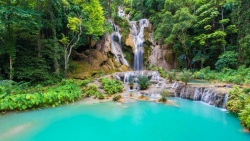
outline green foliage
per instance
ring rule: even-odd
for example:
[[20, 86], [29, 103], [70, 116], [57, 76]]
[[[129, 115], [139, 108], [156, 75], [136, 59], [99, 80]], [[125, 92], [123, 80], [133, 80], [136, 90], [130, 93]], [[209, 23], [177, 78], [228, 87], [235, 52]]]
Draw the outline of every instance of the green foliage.
[[176, 73], [173, 69], [173, 71], [168, 71], [167, 74], [167, 79], [168, 79], [170, 83], [174, 80], [176, 79]]
[[242, 125], [248, 129], [250, 129], [250, 100], [249, 89], [239, 89], [236, 85], [230, 92], [227, 104], [226, 103], [226, 108], [231, 112], [238, 114]]
[[167, 102], [168, 93], [170, 93], [166, 90], [164, 90], [160, 93], [161, 97], [159, 101], [162, 102]]
[[161, 77], [165, 78], [167, 75], [166, 71], [163, 71], [165, 70], [161, 67], [158, 68], [158, 72], [159, 72]]
[[234, 113], [238, 113], [242, 110], [244, 105], [243, 104], [243, 100], [244, 100], [243, 98], [244, 94], [242, 92], [238, 87], [234, 87], [234, 89], [230, 91], [227, 104], [226, 103], [226, 108], [230, 111]]
[[250, 129], [250, 104], [246, 105], [244, 109], [239, 113], [239, 118], [241, 122], [242, 125], [247, 128]]
[[97, 96], [95, 96], [99, 99], [104, 99], [105, 97], [103, 93], [99, 92]]
[[103, 78], [101, 79], [102, 85], [104, 89], [109, 95], [112, 94], [118, 93], [123, 91], [123, 85], [121, 81], [109, 79], [107, 78]]
[[80, 99], [82, 94], [79, 87], [72, 83], [68, 84], [66, 84], [62, 85], [62, 84], [55, 86], [46, 88], [46, 91], [38, 91], [33, 93], [17, 94], [13, 94], [3, 97], [5, 98], [0, 98], [0, 111], [11, 111], [22, 110], [33, 109], [43, 107], [53, 107], [61, 105], [66, 103], [73, 102], [76, 100]]
[[192, 73], [188, 70], [184, 69], [179, 75], [179, 79], [183, 82], [185, 83], [186, 86], [187, 84], [192, 78]]
[[151, 70], [158, 71], [159, 72], [161, 77], [165, 78], [167, 76], [167, 72], [161, 67], [152, 66], [152, 68], [150, 68]]
[[209, 67], [204, 68], [199, 71], [196, 71], [194, 74], [194, 78], [199, 79], [211, 80], [215, 80], [223, 82], [239, 84], [249, 84], [250, 80], [250, 68], [246, 68], [245, 66], [239, 66], [237, 70], [229, 69], [225, 68], [223, 69], [219, 72], [212, 70], [211, 71]]
[[86, 79], [84, 80], [82, 80], [78, 82], [78, 85], [82, 87], [88, 86], [86, 85], [91, 82], [90, 80]]
[[148, 77], [144, 76], [140, 75], [142, 76], [138, 76], [138, 83], [141, 90], [145, 90], [146, 89], [151, 85], [150, 81]]
[[98, 88], [96, 85], [92, 84], [90, 85], [84, 90], [87, 97], [94, 96], [98, 96], [99, 95]]
[[84, 16], [83, 21], [83, 25], [86, 31], [87, 36], [88, 35], [95, 36], [99, 36], [103, 34], [104, 30], [104, 23], [103, 10], [99, 2], [99, 0], [92, 0], [88, 2], [84, 2], [81, 6], [82, 6], [82, 11]]
[[216, 69], [220, 70], [224, 68], [236, 68], [237, 64], [237, 58], [238, 54], [236, 52], [232, 51], [227, 51], [225, 52], [221, 55], [219, 56], [219, 60], [215, 63]]
[[79, 32], [79, 28], [78, 28], [81, 24], [82, 21], [80, 21], [82, 20], [76, 17], [68, 17], [68, 22], [67, 26], [71, 31], [75, 32]]

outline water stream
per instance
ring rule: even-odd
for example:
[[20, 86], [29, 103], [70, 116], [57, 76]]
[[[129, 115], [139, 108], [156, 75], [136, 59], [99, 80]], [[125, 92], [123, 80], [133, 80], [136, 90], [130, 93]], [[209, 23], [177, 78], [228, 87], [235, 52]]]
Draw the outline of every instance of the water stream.
[[142, 19], [137, 22], [138, 21], [132, 21], [130, 22], [131, 30], [131, 35], [133, 36], [134, 48], [134, 70], [143, 70], [143, 57], [144, 51], [143, 47], [144, 39], [144, 28], [149, 26], [149, 22], [148, 19]]
[[111, 50], [112, 52], [115, 56], [115, 60], [119, 63], [124, 65], [129, 66], [129, 64], [125, 58], [125, 57], [122, 50], [121, 35], [119, 31], [119, 28], [113, 21], [109, 20], [114, 29], [114, 32], [111, 33]]

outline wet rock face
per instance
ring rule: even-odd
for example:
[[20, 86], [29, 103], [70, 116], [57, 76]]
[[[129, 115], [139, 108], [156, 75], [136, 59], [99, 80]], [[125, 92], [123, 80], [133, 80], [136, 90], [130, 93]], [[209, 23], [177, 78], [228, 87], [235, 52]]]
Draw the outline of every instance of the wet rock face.
[[225, 105], [227, 94], [216, 91], [214, 88], [206, 87], [200, 87], [186, 86], [182, 84], [179, 84], [175, 90], [175, 97], [180, 97], [180, 98], [192, 100], [197, 101], [201, 101], [211, 105], [213, 105], [217, 107], [225, 108]]

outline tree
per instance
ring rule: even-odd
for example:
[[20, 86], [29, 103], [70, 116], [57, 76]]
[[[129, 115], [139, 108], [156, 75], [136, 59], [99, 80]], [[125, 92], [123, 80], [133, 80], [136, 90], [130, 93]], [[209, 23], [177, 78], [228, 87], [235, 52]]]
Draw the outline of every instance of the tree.
[[104, 31], [104, 21], [103, 10], [99, 2], [99, 0], [91, 0], [88, 2], [86, 2], [81, 5], [83, 14], [83, 25], [86, 36], [87, 35], [89, 43], [89, 61], [90, 63], [91, 53], [91, 41], [94, 37], [95, 40], [98, 36], [103, 35]]
[[81, 26], [82, 22], [81, 19], [80, 19], [76, 17], [68, 17], [68, 22], [67, 26], [70, 30], [71, 34], [73, 34], [73, 38], [69, 39], [69, 37], [67, 37], [63, 34], [62, 34], [63, 36], [61, 40], [60, 41], [64, 46], [64, 65], [65, 75], [67, 78], [67, 73], [69, 66], [69, 58], [71, 54], [73, 47], [75, 47], [79, 41], [82, 33], [82, 24]]
[[176, 11], [175, 15], [173, 16], [174, 22], [173, 27], [172, 25], [171, 33], [168, 35], [166, 39], [165, 38], [166, 43], [172, 44], [176, 42], [177, 41], [179, 42], [182, 48], [176, 48], [179, 50], [183, 53], [182, 55], [183, 57], [186, 61], [185, 65], [187, 69], [190, 65], [189, 48], [190, 47], [186, 44], [191, 41], [190, 40], [188, 33], [187, 34], [188, 29], [192, 27], [194, 22], [196, 21], [196, 17], [190, 13], [188, 8], [181, 8], [181, 9]]
[[[17, 36], [21, 35], [20, 34], [25, 32], [31, 34], [36, 34], [39, 29], [41, 26], [40, 19], [39, 21], [36, 17], [40, 16], [32, 9], [33, 8], [26, 5], [21, 5], [24, 4], [19, 2], [20, 1], [14, 1], [8, 0], [5, 2], [1, 2], [2, 8], [1, 6], [0, 13], [0, 18], [2, 22], [1, 24], [2, 29], [6, 29], [2, 33], [2, 37], [3, 46], [0, 48], [4, 48], [2, 53], [9, 56], [9, 67], [4, 71], [10, 71], [8, 72], [9, 76], [9, 79], [13, 79], [14, 74], [14, 70], [13, 66], [15, 62], [16, 56], [16, 42]], [[26, 1], [23, 3], [27, 4]]]

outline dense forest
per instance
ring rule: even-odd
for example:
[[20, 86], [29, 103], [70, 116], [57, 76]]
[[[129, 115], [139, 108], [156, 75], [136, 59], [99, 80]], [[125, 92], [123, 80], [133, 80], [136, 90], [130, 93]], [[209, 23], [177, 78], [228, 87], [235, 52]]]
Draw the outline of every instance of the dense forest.
[[0, 16], [0, 79], [11, 79], [19, 81], [30, 81], [35, 82], [49, 80], [54, 80], [66, 76], [68, 70], [71, 66], [70, 60], [72, 51], [76, 49], [85, 50], [91, 47], [91, 41], [100, 39], [104, 34], [113, 31], [108, 19], [117, 19], [117, 14], [118, 6], [122, 6], [131, 21], [145, 18], [149, 19], [154, 28], [154, 40], [159, 44], [167, 44], [174, 52], [178, 63], [177, 68], [200, 69], [208, 66], [212, 69], [220, 70], [225, 67], [235, 69], [242, 65], [249, 68], [250, 62], [250, 51], [249, 47], [250, 43], [250, 26], [249, 21], [250, 17], [249, 2], [245, 0], [175, 0], [106, 0], [102, 1], [96, 0], [61, 0], [55, 1], [45, 0], [41, 1], [19, 0], [1, 0]]

